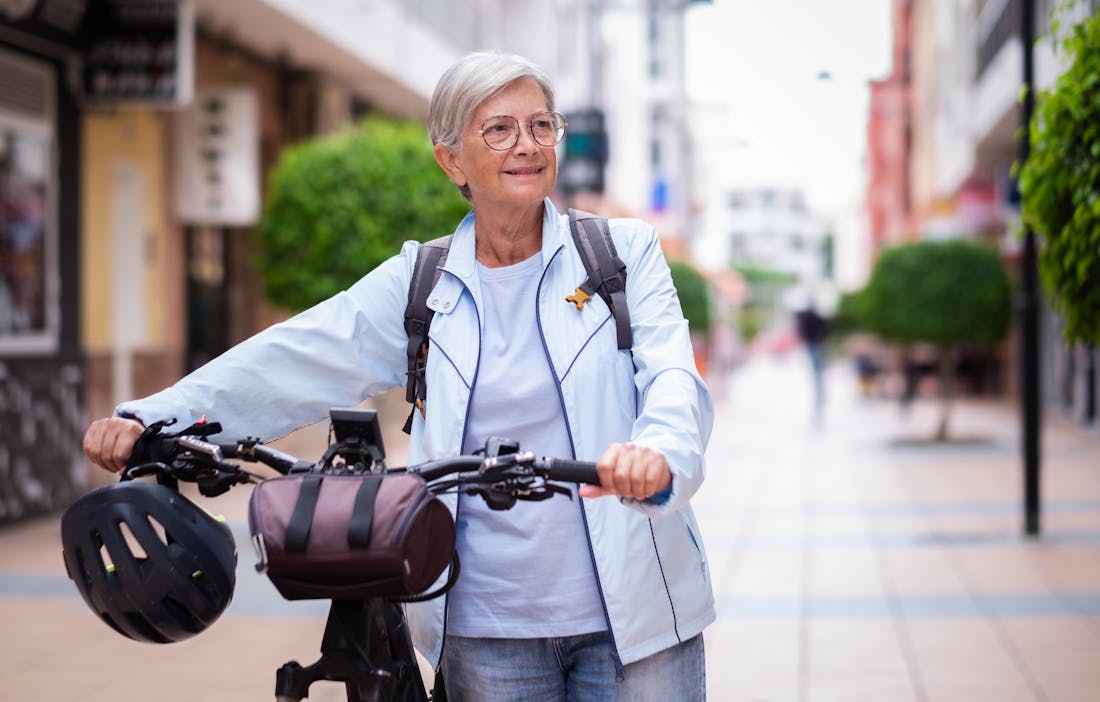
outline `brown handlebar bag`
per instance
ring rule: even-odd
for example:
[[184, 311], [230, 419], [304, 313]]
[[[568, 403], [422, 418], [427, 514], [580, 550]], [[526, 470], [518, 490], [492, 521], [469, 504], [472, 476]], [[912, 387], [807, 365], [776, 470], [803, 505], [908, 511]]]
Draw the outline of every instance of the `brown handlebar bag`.
[[[304, 473], [265, 479], [254, 488], [249, 505], [249, 527], [258, 557], [257, 570], [265, 573], [285, 599], [354, 599], [377, 596], [422, 600], [443, 593], [457, 578], [457, 560], [455, 556], [455, 524], [448, 508], [429, 491], [422, 477], [409, 473], [346, 475]], [[422, 595], [442, 574], [452, 564], [450, 577], [440, 589]]]

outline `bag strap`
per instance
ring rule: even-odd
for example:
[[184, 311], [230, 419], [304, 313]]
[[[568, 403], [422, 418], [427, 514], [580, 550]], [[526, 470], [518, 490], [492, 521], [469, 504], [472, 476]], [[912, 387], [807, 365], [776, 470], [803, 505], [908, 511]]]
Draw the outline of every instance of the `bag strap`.
[[438, 597], [452, 588], [460, 575], [460, 563], [457, 551], [452, 551], [452, 558], [447, 580], [435, 590], [409, 595], [395, 595], [389, 594], [403, 587], [404, 579], [400, 575], [387, 578], [347, 584], [335, 584], [282, 576], [268, 576], [272, 583], [285, 598], [291, 600], [316, 598], [321, 599], [354, 599], [377, 596], [386, 598], [394, 602], [409, 603], [424, 601]]
[[382, 480], [382, 475], [364, 475], [361, 479], [361, 483], [357, 492], [348, 526], [348, 546], [354, 549], [365, 549], [369, 548], [375, 502]]
[[426, 397], [426, 385], [424, 375], [428, 342], [428, 332], [434, 311], [427, 306], [427, 299], [441, 275], [441, 268], [445, 264], [452, 236], [448, 235], [422, 244], [418, 250], [408, 291], [407, 305], [404, 316], [404, 325], [408, 336], [407, 351], [408, 369], [407, 373], [406, 400], [413, 405], [403, 429], [406, 434], [411, 433], [413, 412], [418, 409], [424, 417], [424, 401]]
[[576, 303], [578, 310], [583, 309], [583, 303], [597, 293], [608, 306], [615, 318], [618, 347], [622, 351], [632, 348], [632, 335], [625, 288], [626, 280], [626, 265], [618, 256], [611, 236], [607, 218], [570, 208], [568, 212], [571, 232], [587, 273], [588, 277], [567, 300]]
[[293, 512], [287, 526], [285, 538], [285, 548], [287, 552], [301, 552], [305, 551], [321, 485], [323, 480], [322, 476], [314, 474], [307, 474], [302, 477], [300, 492]]

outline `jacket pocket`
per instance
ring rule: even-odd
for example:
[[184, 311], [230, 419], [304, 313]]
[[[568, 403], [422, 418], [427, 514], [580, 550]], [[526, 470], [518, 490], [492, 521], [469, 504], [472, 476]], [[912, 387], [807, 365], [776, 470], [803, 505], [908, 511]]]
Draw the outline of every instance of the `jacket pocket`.
[[694, 549], [694, 552], [698, 559], [700, 572], [704, 579], [710, 581], [709, 569], [704, 546], [692, 513], [686, 510], [681, 510], [678, 514], [684, 529]]
[[702, 541], [689, 510], [680, 510], [674, 515], [669, 515], [665, 518], [652, 520], [654, 528], [654, 540], [670, 592], [675, 598], [688, 596], [700, 586], [709, 583], [710, 576]]

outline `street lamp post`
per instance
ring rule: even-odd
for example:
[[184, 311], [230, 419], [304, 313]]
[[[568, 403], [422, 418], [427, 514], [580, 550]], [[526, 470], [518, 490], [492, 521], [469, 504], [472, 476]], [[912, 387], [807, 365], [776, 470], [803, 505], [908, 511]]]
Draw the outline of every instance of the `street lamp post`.
[[[1024, 469], [1024, 533], [1028, 536], [1037, 536], [1040, 531], [1040, 424], [1039, 309], [1037, 246], [1034, 232], [1025, 220], [1023, 224], [1023, 244], [1021, 264], [1022, 286], [1020, 297], [1021, 330], [1022, 446]], [[1021, 164], [1027, 161], [1030, 148], [1030, 123], [1034, 107], [1034, 0], [1022, 0], [1021, 36], [1023, 55], [1023, 100], [1021, 112], [1022, 135], [1019, 147], [1019, 160]]]

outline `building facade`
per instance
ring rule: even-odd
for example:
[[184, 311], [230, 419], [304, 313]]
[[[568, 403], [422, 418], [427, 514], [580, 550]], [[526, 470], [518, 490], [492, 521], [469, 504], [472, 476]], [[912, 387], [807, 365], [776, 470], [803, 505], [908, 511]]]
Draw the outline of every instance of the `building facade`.
[[80, 89], [72, 72], [82, 52], [75, 46], [81, 20], [60, 9], [47, 17], [34, 16], [23, 4], [0, 3], [0, 427], [0, 524], [64, 505], [78, 492], [83, 472], [81, 448], [85, 373], [81, 345], [81, 231], [79, 155], [82, 149]]
[[[894, 68], [890, 77], [874, 86], [868, 140], [871, 175], [866, 196], [871, 235], [876, 247], [918, 238], [968, 237], [998, 246], [1009, 268], [1020, 266], [1019, 209], [1011, 172], [1019, 157], [1024, 53], [1021, 29], [1026, 2], [1019, 0], [894, 0]], [[1044, 400], [1090, 422], [1095, 421], [1096, 351], [1064, 347], [1055, 314], [1044, 305], [1041, 341]], [[1056, 11], [1064, 28], [1100, 11], [1097, 0], [1068, 4], [1050, 0], [1034, 0], [1036, 42], [1032, 50], [1036, 91], [1051, 87], [1063, 68], [1051, 41], [1052, 16]], [[1012, 341], [1004, 347], [1004, 387], [1015, 393], [1017, 344]]]
[[[342, 128], [370, 111], [423, 121], [434, 84], [446, 66], [470, 50], [489, 49], [519, 52], [545, 67], [557, 87], [559, 111], [605, 107], [613, 139], [605, 197], [588, 203], [618, 213], [683, 212], [687, 204], [686, 130], [673, 108], [682, 89], [682, 28], [676, 21], [687, 3], [496, 0], [383, 0], [316, 4], [287, 0], [101, 0], [89, 4], [53, 0], [0, 1], [0, 345], [0, 423], [0, 500], [0, 523], [55, 509], [106, 474], [88, 469], [79, 445], [89, 418], [107, 415], [120, 400], [153, 392], [288, 313], [262, 301], [262, 274], [251, 267], [267, 176], [285, 145]], [[635, 20], [635, 32], [624, 36], [611, 14]], [[630, 53], [640, 38], [645, 48], [640, 56]]]

